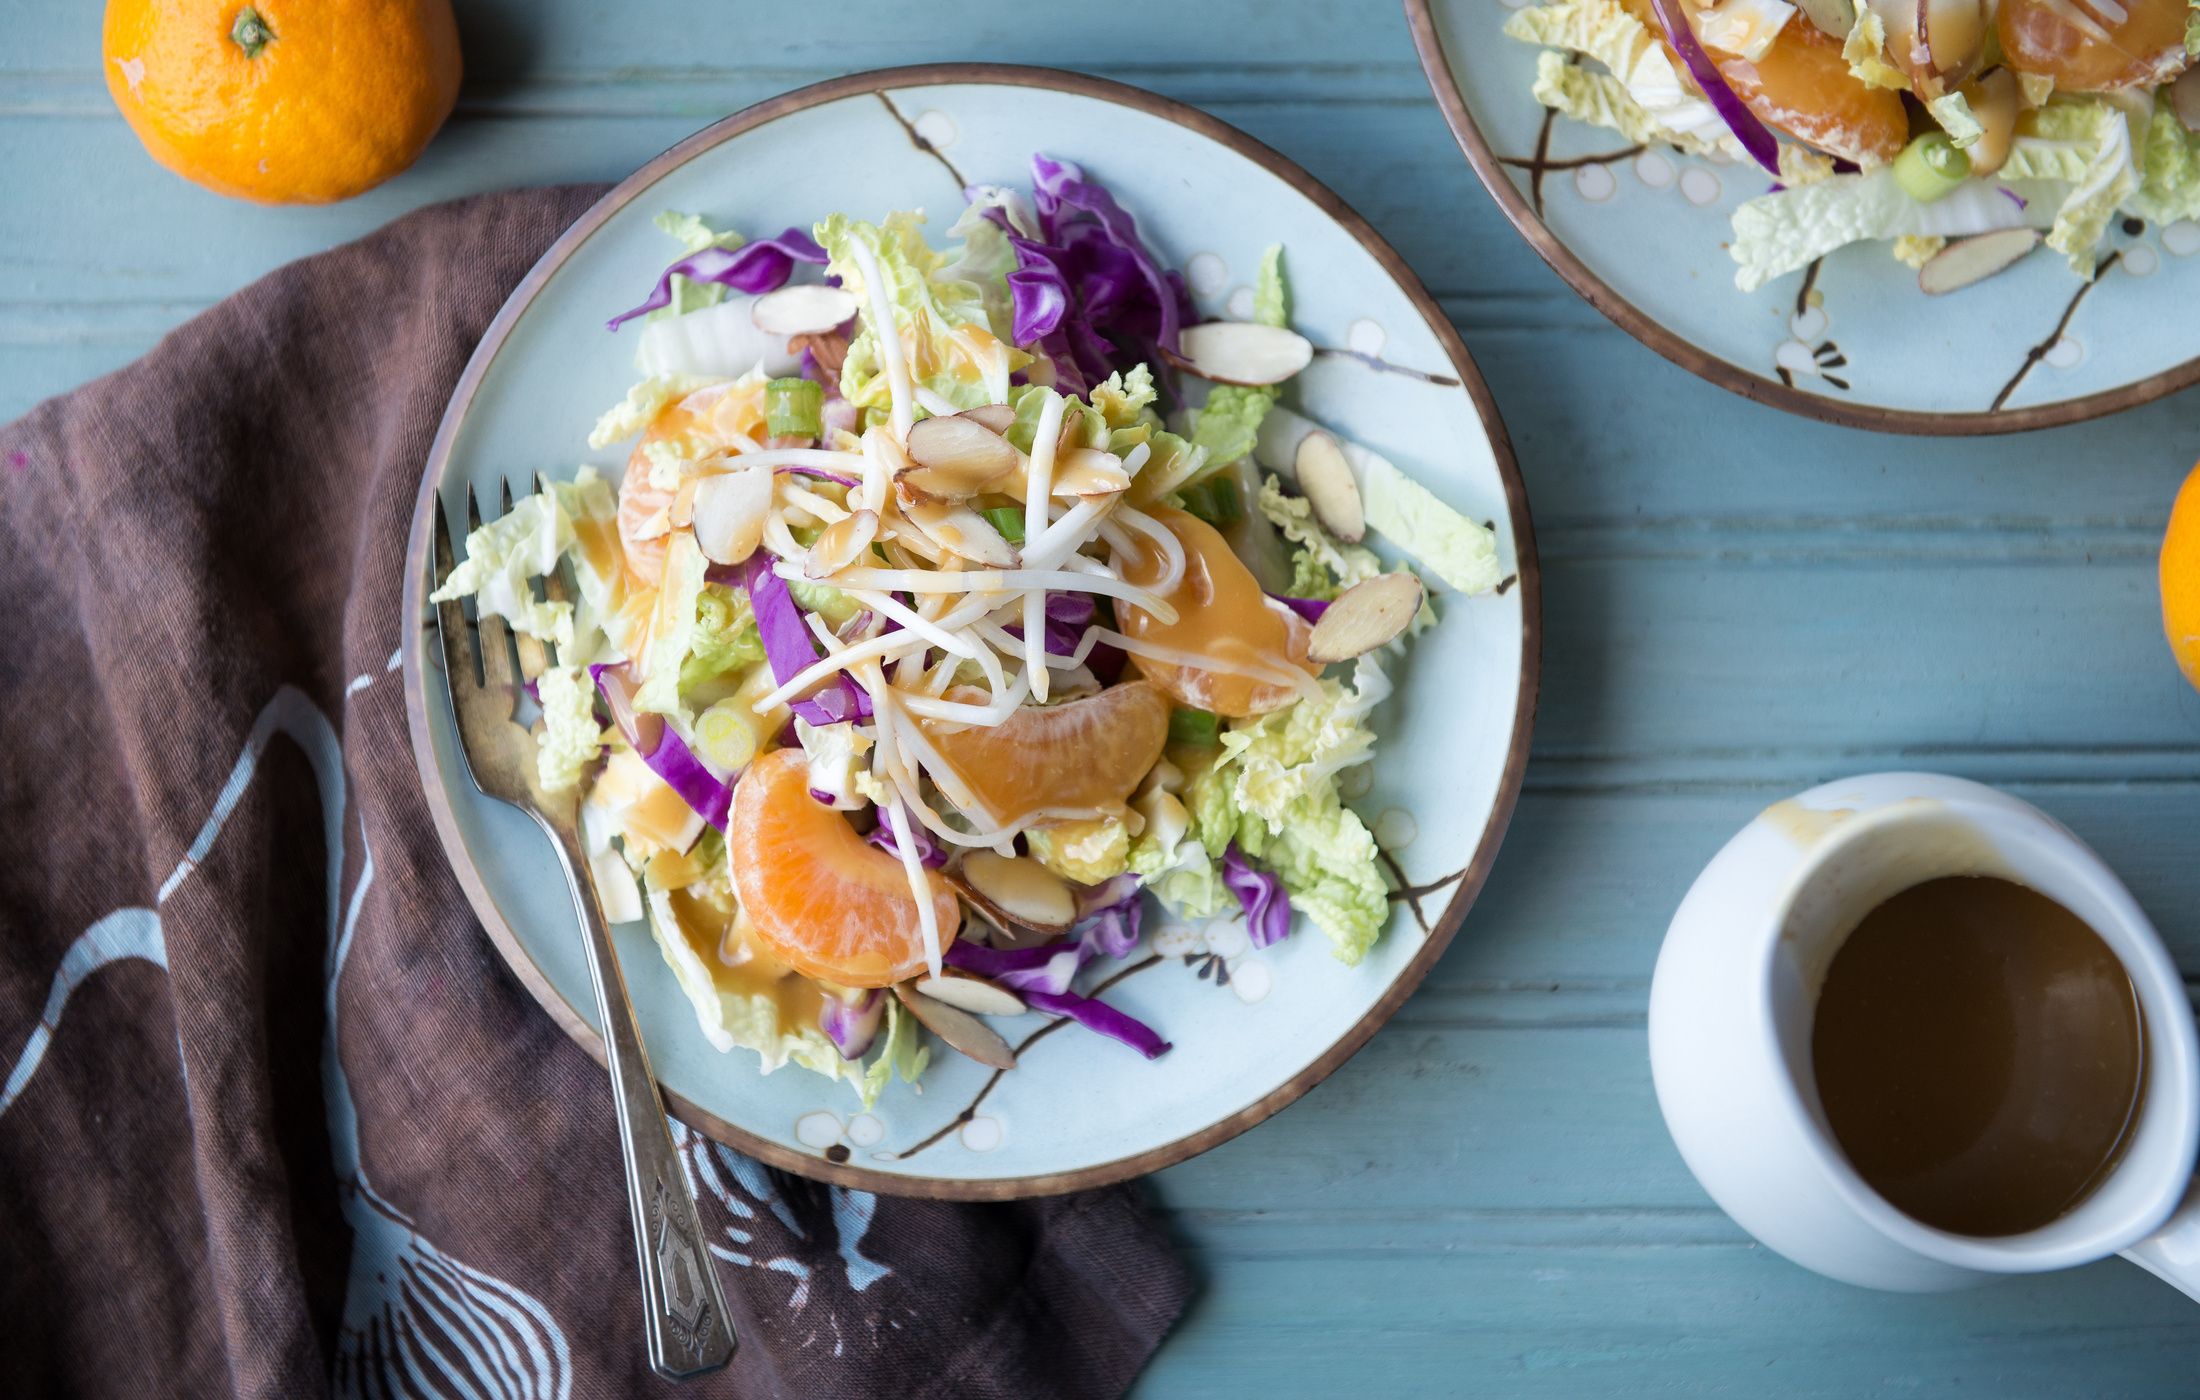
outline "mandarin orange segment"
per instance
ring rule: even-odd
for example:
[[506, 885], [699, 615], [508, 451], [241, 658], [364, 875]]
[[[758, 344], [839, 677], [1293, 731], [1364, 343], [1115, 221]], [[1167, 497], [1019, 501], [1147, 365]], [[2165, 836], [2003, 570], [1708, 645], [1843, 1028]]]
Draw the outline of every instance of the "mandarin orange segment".
[[1899, 92], [1868, 86], [1852, 75], [1840, 43], [1800, 16], [1785, 25], [1763, 57], [1756, 61], [1714, 53], [1720, 72], [1751, 112], [1764, 122], [1823, 151], [1867, 165], [1885, 164], [1900, 154], [1909, 137], [1908, 116]]
[[2005, 61], [2018, 72], [2054, 78], [2058, 90], [2096, 92], [2164, 81], [2180, 72], [2190, 61], [2185, 49], [2186, 25], [2191, 12], [2185, 0], [2023, 0], [2002, 0], [1996, 25]]
[[[1135, 654], [1131, 660], [1140, 672], [1179, 703], [1229, 717], [1247, 717], [1278, 709], [1300, 693], [1290, 685], [1239, 673], [1245, 670], [1275, 674], [1293, 666], [1318, 675], [1319, 668], [1306, 660], [1310, 625], [1266, 596], [1253, 575], [1214, 527], [1183, 511], [1158, 507], [1149, 512], [1179, 540], [1186, 552], [1186, 572], [1168, 599], [1178, 610], [1178, 621], [1165, 624], [1144, 610], [1125, 604], [1117, 608], [1120, 629], [1128, 638], [1215, 662], [1217, 670]], [[1158, 586], [1166, 567], [1160, 549], [1140, 537], [1141, 553], [1125, 567], [1126, 580], [1149, 589]]]
[[1053, 706], [1020, 708], [999, 726], [957, 729], [926, 722], [927, 736], [969, 788], [986, 816], [998, 824], [1012, 823], [1042, 810], [1066, 820], [1120, 808], [1161, 755], [1167, 736], [1170, 704], [1149, 682], [1133, 681], [1085, 698]]
[[2187, 479], [2174, 504], [2159, 558], [2159, 579], [2165, 635], [2182, 672], [2190, 683], [2200, 689], [2200, 467], [2196, 467]]
[[653, 588], [661, 582], [668, 537], [661, 530], [646, 538], [644, 532], [656, 529], [656, 514], [670, 506], [674, 493], [654, 487], [649, 480], [650, 466], [645, 449], [654, 443], [693, 436], [707, 431], [706, 421], [683, 403], [673, 403], [661, 411], [630, 454], [619, 492], [618, 532], [629, 568], [640, 582]]
[[[883, 987], [918, 975], [927, 966], [919, 910], [901, 861], [866, 842], [838, 812], [809, 796], [807, 764], [800, 750], [779, 749], [752, 764], [738, 781], [727, 827], [727, 851], [735, 887], [753, 939], [768, 955], [808, 976], [846, 987]], [[951, 943], [959, 923], [959, 908], [952, 890], [936, 874], [927, 874], [942, 951]]]

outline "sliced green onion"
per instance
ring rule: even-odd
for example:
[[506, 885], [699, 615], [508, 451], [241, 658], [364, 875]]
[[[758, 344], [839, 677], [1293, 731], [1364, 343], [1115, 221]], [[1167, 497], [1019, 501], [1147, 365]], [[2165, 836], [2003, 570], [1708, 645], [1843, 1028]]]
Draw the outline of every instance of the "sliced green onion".
[[755, 732], [745, 713], [747, 706], [739, 696], [722, 700], [705, 709], [696, 719], [695, 730], [699, 750], [704, 760], [718, 770], [729, 773], [739, 772], [755, 757], [757, 745]]
[[774, 379], [766, 385], [765, 400], [767, 431], [773, 437], [817, 437], [821, 435], [823, 390], [816, 382], [796, 377]]
[[1011, 544], [1021, 544], [1025, 539], [1025, 510], [1021, 507], [1004, 507], [983, 508], [979, 513]]
[[1934, 202], [1951, 193], [1971, 176], [1970, 157], [1955, 145], [1945, 132], [1933, 131], [1914, 138], [1893, 162], [1893, 174], [1899, 186], [1914, 199], [1922, 203]]
[[1200, 747], [1214, 747], [1219, 741], [1219, 722], [1216, 714], [1196, 708], [1176, 708], [1171, 710], [1167, 743]]

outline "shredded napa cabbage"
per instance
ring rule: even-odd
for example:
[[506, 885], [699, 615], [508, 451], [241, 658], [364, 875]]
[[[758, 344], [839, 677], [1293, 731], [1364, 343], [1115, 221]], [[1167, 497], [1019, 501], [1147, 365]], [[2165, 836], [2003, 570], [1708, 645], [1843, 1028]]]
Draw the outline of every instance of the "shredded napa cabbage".
[[880, 419], [891, 406], [892, 391], [885, 369], [863, 264], [855, 250], [859, 245], [872, 254], [913, 383], [964, 410], [1010, 399], [1010, 374], [1032, 363], [1032, 356], [1012, 346], [1009, 325], [994, 318], [1007, 304], [992, 306], [980, 285], [948, 276], [949, 259], [928, 246], [921, 233], [921, 215], [897, 211], [879, 225], [836, 214], [817, 224], [813, 234], [829, 255], [828, 272], [858, 298], [863, 310], [860, 330], [844, 358], [840, 387], [844, 399]]
[[563, 653], [576, 646], [572, 603], [535, 599], [530, 581], [548, 575], [579, 542], [577, 522], [610, 522], [616, 515], [616, 499], [608, 483], [592, 468], [583, 466], [571, 482], [546, 482], [542, 491], [518, 500], [510, 511], [468, 534], [465, 557], [429, 599], [435, 603], [473, 597], [481, 614], [502, 617], [514, 632], [555, 643]]
[[2071, 187], [2055, 214], [2045, 242], [2064, 254], [2078, 275], [2091, 277], [2097, 262], [2097, 246], [2120, 205], [2139, 190], [2141, 182], [2130, 122], [2124, 110], [2106, 100], [2063, 97], [2023, 117], [2000, 175], [2006, 180], [2066, 181]]
[[600, 416], [588, 439], [590, 448], [600, 450], [643, 433], [666, 407], [693, 392], [717, 381], [705, 376], [681, 375], [662, 375], [644, 379], [633, 386], [623, 400]]
[[[770, 1074], [790, 1062], [830, 1078], [853, 1080], [867, 1108], [877, 1095], [854, 1063], [846, 1060], [818, 1023], [788, 1024], [780, 1017], [778, 1001], [767, 991], [747, 993], [725, 989], [715, 979], [681, 927], [668, 893], [649, 887], [645, 897], [651, 936], [695, 1012], [703, 1035], [714, 1048], [724, 1053], [738, 1046], [758, 1052], [760, 1073]], [[712, 882], [707, 888], [715, 889], [723, 882]]]
[[1292, 596], [1331, 600], [1346, 587], [1382, 572], [1381, 561], [1370, 549], [1337, 541], [1314, 517], [1311, 504], [1303, 498], [1285, 493], [1276, 475], [1265, 475], [1256, 502], [1261, 512], [1294, 548]]
[[597, 721], [594, 708], [595, 688], [580, 667], [555, 666], [546, 668], [537, 680], [537, 693], [542, 712], [543, 729], [537, 740], [538, 777], [545, 791], [559, 791], [574, 787], [602, 750], [606, 732]]
[[[1389, 901], [1373, 836], [1342, 800], [1337, 773], [1368, 758], [1374, 737], [1365, 720], [1391, 687], [1372, 656], [1360, 658], [1351, 688], [1333, 680], [1322, 682], [1321, 692], [1271, 714], [1229, 722], [1217, 752], [1187, 773], [1183, 802], [1190, 816], [1191, 832], [1172, 852], [1132, 850], [1131, 868], [1149, 875], [1148, 886], [1168, 903], [1220, 907], [1229, 900], [1216, 863], [1232, 843], [1281, 878], [1293, 905], [1326, 933], [1336, 956], [1348, 964], [1359, 962], [1387, 924]], [[1179, 908], [1188, 917], [1200, 916], [1194, 907]]]
[[1505, 23], [1504, 33], [1513, 38], [1581, 55], [1602, 64], [1625, 92], [1632, 106], [1622, 106], [1610, 86], [1558, 80], [1547, 86], [1542, 81], [1543, 66], [1539, 60], [1538, 100], [1557, 108], [1558, 99], [1633, 124], [1623, 132], [1637, 141], [1662, 140], [1694, 154], [1717, 148], [1739, 159], [1747, 155], [1711, 104], [1702, 98], [1675, 65], [1665, 47], [1617, 0], [1556, 0], [1516, 11]]
[[708, 563], [690, 532], [678, 532], [669, 536], [648, 646], [640, 659], [643, 682], [632, 697], [635, 709], [665, 715], [685, 716], [687, 711], [682, 694], [681, 672], [696, 648]]
[[1901, 235], [1892, 240], [1891, 255], [1899, 262], [1914, 269], [1920, 269], [1946, 246], [1947, 238], [1938, 236]]
[[1906, 75], [1887, 61], [1885, 53], [1886, 31], [1881, 17], [1869, 4], [1856, 5], [1857, 18], [1843, 46], [1843, 56], [1853, 76], [1868, 87], [1908, 91], [1911, 85]]
[[931, 1052], [921, 1041], [915, 1019], [905, 1011], [896, 997], [888, 996], [885, 1005], [885, 1029], [879, 1046], [856, 1083], [863, 1108], [870, 1108], [891, 1081], [897, 1077], [906, 1083], [915, 1084], [929, 1062]]
[[[654, 226], [677, 241], [683, 257], [714, 247], [732, 250], [740, 248], [747, 240], [737, 232], [714, 230], [698, 215], [665, 209], [653, 219]], [[684, 276], [674, 275], [671, 281], [672, 300], [669, 305], [648, 314], [644, 323], [719, 304], [726, 294], [726, 288], [713, 282], [695, 282]]]

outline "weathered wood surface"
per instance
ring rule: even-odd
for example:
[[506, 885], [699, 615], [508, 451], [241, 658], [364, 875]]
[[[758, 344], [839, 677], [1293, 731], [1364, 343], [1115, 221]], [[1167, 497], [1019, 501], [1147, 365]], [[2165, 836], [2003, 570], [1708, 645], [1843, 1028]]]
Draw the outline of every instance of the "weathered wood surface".
[[1147, 1395], [2189, 1395], [2200, 1389], [2200, 1313], [2166, 1286], [2121, 1263], [1949, 1297], [1884, 1297], [1821, 1281], [1754, 1247], [1694, 1186], [1658, 1121], [1644, 1053], [1646, 985], [1664, 923], [1695, 870], [1760, 805], [1826, 777], [1890, 766], [1927, 766], [2005, 784], [2068, 821], [2121, 870], [2193, 974], [2200, 967], [2200, 702], [2167, 663], [2155, 611], [2152, 556], [2175, 484], [2200, 449], [2200, 398], [2191, 393], [2111, 421], [2014, 440], [1920, 442], [1837, 430], [1762, 409], [1696, 381], [1608, 326], [1529, 254], [1473, 180], [1426, 92], [1397, 10], [1385, 0], [1326, 5], [1126, 3], [1068, 18], [1036, 5], [847, 3], [718, 11], [664, 0], [461, 0], [470, 79], [456, 119], [413, 173], [335, 209], [265, 210], [218, 199], [152, 168], [110, 106], [97, 70], [99, 5], [0, 0], [0, 419], [132, 358], [182, 319], [279, 263], [359, 234], [416, 205], [494, 186], [615, 178], [711, 118], [822, 76], [882, 65], [976, 57], [1085, 68], [1195, 103], [1278, 147], [1338, 190], [1399, 246], [1455, 319], [1497, 393], [1528, 479], [1547, 574], [1543, 705], [1526, 795], [1488, 893], [1429, 985], [1361, 1056], [1276, 1122], [1156, 1180], [1156, 1196], [1207, 1282], [1202, 1299], [1146, 1377]]

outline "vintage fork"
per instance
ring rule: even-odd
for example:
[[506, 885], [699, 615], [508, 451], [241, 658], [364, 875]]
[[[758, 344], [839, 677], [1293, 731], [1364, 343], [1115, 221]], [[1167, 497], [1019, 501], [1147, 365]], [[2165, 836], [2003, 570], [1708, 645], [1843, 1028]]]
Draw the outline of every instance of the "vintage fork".
[[[436, 614], [461, 745], [471, 778], [481, 793], [527, 812], [551, 840], [564, 872], [580, 925], [595, 993], [618, 1120], [621, 1152], [645, 1301], [645, 1324], [651, 1368], [665, 1378], [682, 1379], [724, 1367], [737, 1346], [716, 1272], [708, 1259], [695, 1203], [673, 1144], [577, 825], [578, 803], [575, 791], [545, 792], [538, 781], [536, 737], [513, 720], [519, 679], [534, 681], [552, 660], [541, 641], [514, 634], [493, 614], [469, 623], [460, 602], [443, 602]], [[438, 586], [455, 566], [454, 531], [446, 511], [443, 527], [435, 531], [435, 567]], [[554, 574], [544, 580], [546, 598], [564, 601], [563, 584]], [[468, 493], [469, 528], [479, 529], [480, 511]], [[509, 484], [503, 490], [503, 510], [512, 507]], [[516, 641], [519, 665], [516, 679], [512, 653]]]

